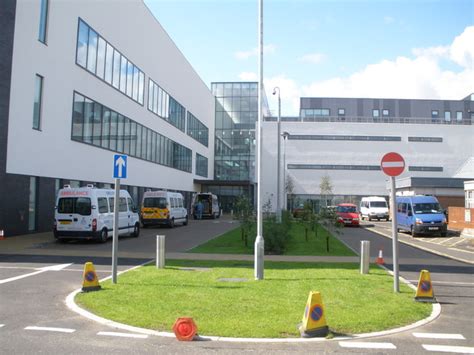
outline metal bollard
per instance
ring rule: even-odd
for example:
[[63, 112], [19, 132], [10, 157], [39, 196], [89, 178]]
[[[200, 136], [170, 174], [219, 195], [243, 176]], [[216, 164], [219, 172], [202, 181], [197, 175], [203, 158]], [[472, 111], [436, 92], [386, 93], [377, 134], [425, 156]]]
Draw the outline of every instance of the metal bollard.
[[157, 235], [156, 238], [156, 267], [159, 268], [164, 268], [165, 266], [165, 235]]
[[369, 273], [370, 253], [370, 241], [361, 241], [360, 265], [360, 273], [363, 274], [367, 274]]

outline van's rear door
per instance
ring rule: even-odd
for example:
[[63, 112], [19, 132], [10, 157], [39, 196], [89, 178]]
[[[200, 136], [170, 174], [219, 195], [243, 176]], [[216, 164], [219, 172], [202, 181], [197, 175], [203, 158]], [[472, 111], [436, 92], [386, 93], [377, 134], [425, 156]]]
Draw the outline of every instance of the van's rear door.
[[60, 197], [58, 201], [56, 217], [57, 221], [57, 231], [84, 231], [91, 230], [91, 225], [92, 221], [91, 214], [91, 199], [88, 197], [84, 197]]

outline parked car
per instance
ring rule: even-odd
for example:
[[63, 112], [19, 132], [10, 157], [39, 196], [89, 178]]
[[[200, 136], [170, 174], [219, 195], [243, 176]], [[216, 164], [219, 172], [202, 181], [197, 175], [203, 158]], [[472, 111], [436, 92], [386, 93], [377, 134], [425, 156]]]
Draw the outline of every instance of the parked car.
[[146, 227], [153, 224], [164, 224], [172, 228], [178, 223], [185, 225], [188, 225], [188, 215], [187, 210], [184, 206], [184, 200], [182, 194], [173, 192], [163, 191], [146, 191], [143, 196], [141, 210], [141, 221], [143, 226]]
[[[57, 240], [70, 239], [95, 239], [105, 243], [108, 238], [113, 236], [114, 200], [114, 190], [96, 188], [92, 185], [78, 188], [71, 188], [70, 185], [65, 185], [65, 187], [59, 190], [55, 210], [54, 231], [54, 236]], [[129, 193], [125, 190], [120, 190], [119, 195], [119, 228], [118, 232], [119, 236], [126, 235], [130, 235], [135, 237], [139, 236], [140, 228], [138, 212]]]
[[396, 196], [397, 216], [397, 228], [398, 230], [410, 232], [413, 237], [414, 237], [420, 234], [439, 234], [444, 238], [447, 234], [447, 220], [438, 201], [435, 196], [416, 195], [412, 196]]
[[388, 221], [390, 217], [389, 212], [388, 206], [385, 198], [376, 196], [372, 196], [368, 197], [363, 197], [360, 203], [360, 209], [359, 207], [360, 215], [360, 219], [362, 220], [365, 218], [370, 221], [373, 219], [378, 219], [376, 220], [384, 219]]
[[337, 215], [338, 213], [340, 223], [345, 225], [343, 226], [354, 226], [358, 227], [359, 225], [359, 214], [358, 214], [356, 205], [349, 203], [342, 203], [337, 205], [336, 210]]

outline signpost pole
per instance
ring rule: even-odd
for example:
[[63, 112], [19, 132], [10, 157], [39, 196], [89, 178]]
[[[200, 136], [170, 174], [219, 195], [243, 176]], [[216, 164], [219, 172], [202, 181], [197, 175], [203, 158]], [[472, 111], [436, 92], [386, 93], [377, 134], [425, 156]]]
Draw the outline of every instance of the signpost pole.
[[399, 293], [399, 274], [398, 251], [398, 244], [397, 221], [397, 210], [395, 192], [396, 188], [395, 183], [395, 176], [390, 176], [391, 184], [391, 199], [390, 204], [392, 211], [392, 239], [393, 259], [392, 264], [393, 262], [394, 286], [394, 292]]
[[120, 182], [120, 178], [115, 178], [115, 190], [114, 207], [113, 230], [113, 237], [112, 260], [112, 280], [113, 284], [117, 284], [117, 263], [118, 245], [119, 215], [119, 202]]

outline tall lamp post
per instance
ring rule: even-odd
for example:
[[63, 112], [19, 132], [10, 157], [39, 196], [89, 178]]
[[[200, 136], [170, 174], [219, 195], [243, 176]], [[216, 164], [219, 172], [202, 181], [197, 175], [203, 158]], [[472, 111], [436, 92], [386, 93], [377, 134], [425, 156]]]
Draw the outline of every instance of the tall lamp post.
[[258, 138], [257, 147], [257, 158], [256, 156], [257, 164], [257, 234], [254, 245], [254, 276], [256, 280], [262, 280], [264, 277], [264, 244], [262, 218], [262, 207], [261, 192], [262, 186], [261, 182], [262, 150], [262, 118], [263, 114], [262, 109], [263, 79], [263, 0], [259, 0], [258, 13], [259, 11], [258, 28], [259, 52], [258, 70], [259, 74], [258, 91], [258, 117], [256, 133]]
[[276, 210], [277, 222], [281, 223], [282, 218], [281, 197], [280, 191], [281, 191], [280, 179], [281, 177], [281, 170], [280, 172], [281, 165], [280, 161], [281, 157], [281, 105], [280, 88], [276, 86], [273, 91], [273, 95], [278, 94], [278, 110], [277, 133], [277, 206]]
[[291, 135], [289, 133], [285, 131], [286, 132], [281, 133], [281, 138], [282, 136], [284, 141], [283, 150], [283, 188], [282, 192], [283, 200], [283, 209], [286, 210], [287, 208], [286, 189], [286, 142], [287, 138]]

